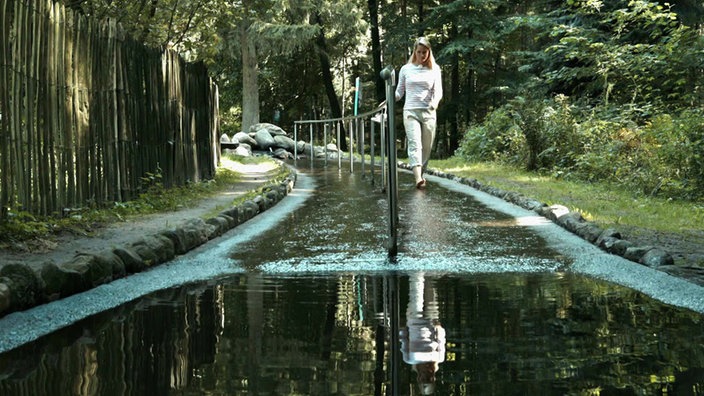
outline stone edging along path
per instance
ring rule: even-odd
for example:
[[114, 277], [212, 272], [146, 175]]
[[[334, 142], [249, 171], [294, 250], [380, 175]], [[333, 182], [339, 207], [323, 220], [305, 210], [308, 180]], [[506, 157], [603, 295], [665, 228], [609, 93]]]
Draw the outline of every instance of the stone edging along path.
[[[272, 207], [292, 191], [297, 177], [294, 169], [282, 182], [262, 187], [259, 195], [206, 220], [193, 219], [178, 228], [170, 228], [141, 238], [125, 246], [119, 247], [96, 254], [80, 253], [66, 263], [45, 263], [38, 272], [27, 265], [18, 263], [5, 265], [0, 270], [0, 317], [12, 312], [19, 311], [85, 291], [100, 285], [169, 261], [217, 237]], [[595, 245], [608, 252], [650, 267], [674, 264], [673, 256], [663, 250], [652, 246], [637, 246], [621, 237], [618, 231], [610, 228], [605, 230], [585, 220], [579, 212], [569, 211], [566, 207], [559, 205], [550, 206], [517, 193], [483, 185], [475, 179], [459, 177], [440, 171], [429, 169], [426, 173], [469, 186], [541, 215]], [[398, 167], [410, 170], [409, 165], [399, 162]]]
[[[623, 239], [621, 233], [612, 228], [604, 230], [595, 224], [584, 219], [580, 212], [570, 211], [567, 207], [560, 205], [548, 205], [518, 193], [504, 190], [494, 187], [484, 185], [475, 179], [461, 177], [428, 168], [426, 173], [466, 185], [499, 198], [528, 210], [533, 211], [557, 224], [609, 253], [620, 256], [631, 261], [650, 267], [656, 268], [665, 265], [674, 265], [674, 259], [671, 254], [659, 248], [652, 246], [638, 246], [633, 243]], [[399, 167], [408, 170], [412, 169], [405, 163], [398, 163]]]
[[138, 273], [156, 265], [165, 263], [219, 236], [274, 206], [293, 190], [296, 179], [295, 170], [291, 170], [282, 182], [273, 182], [258, 189], [260, 193], [254, 197], [221, 212], [217, 216], [204, 220], [199, 218], [191, 219], [177, 228], [170, 228], [136, 239], [127, 245], [105, 250], [95, 254], [87, 253], [79, 253], [67, 262], [58, 264], [51, 262], [45, 263], [37, 270], [24, 263], [13, 263], [2, 266], [0, 270], [0, 317], [16, 311], [20, 311], [76, 294], [134, 273]]

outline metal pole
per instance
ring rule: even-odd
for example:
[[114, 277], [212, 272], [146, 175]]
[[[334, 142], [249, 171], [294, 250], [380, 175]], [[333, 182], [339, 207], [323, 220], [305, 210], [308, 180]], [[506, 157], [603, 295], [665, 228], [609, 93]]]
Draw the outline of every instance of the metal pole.
[[400, 323], [400, 295], [399, 291], [398, 278], [397, 274], [393, 273], [389, 276], [390, 312], [390, 347], [391, 361], [390, 365], [391, 383], [391, 396], [398, 396], [400, 393], [400, 381], [399, 376], [400, 366], [402, 362], [402, 357], [400, 353], [400, 341], [399, 337]]
[[328, 123], [325, 123], [324, 126], [324, 138], [323, 142], [324, 146], [323, 145], [325, 157], [324, 161], [324, 165], [327, 169], [328, 159], [327, 143]]
[[361, 120], [357, 120], [359, 126], [359, 130], [360, 134], [359, 141], [360, 152], [362, 157], [361, 160], [361, 171], [362, 177], [364, 177], [365, 171], [365, 154], [364, 150], [365, 140], [365, 123], [363, 119]]
[[[374, 178], [375, 156], [375, 121], [370, 120], [370, 157], [371, 155], [370, 162], [370, 173], [372, 185], [374, 185]], [[382, 120], [383, 123], [383, 117]]]
[[311, 155], [310, 153], [311, 159], [311, 168], [313, 168], [315, 152], [314, 150], [313, 133], [313, 123], [310, 123], [310, 129], [309, 127], [310, 135], [310, 143]]
[[354, 114], [355, 118], [358, 114], [358, 112], [361, 90], [360, 81], [360, 77], [356, 77], [355, 82], [355, 88], [354, 109]]
[[297, 150], [298, 146], [298, 138], [297, 140], [298, 132], [298, 123], [294, 123], [294, 168], [298, 167], [297, 166], [297, 158], [298, 154]]
[[349, 152], [350, 157], [349, 159], [350, 171], [352, 174], [353, 170], [354, 146], [354, 137], [353, 124], [353, 120], [349, 120], [349, 141], [350, 139]]
[[380, 150], [381, 162], [381, 181], [382, 191], [386, 191], [387, 185], [386, 160], [386, 120], [384, 120], [384, 117], [388, 118], [388, 112], [385, 105], [384, 113], [383, 111], [382, 115], [382, 119], [380, 131], [380, 142], [381, 146]]
[[338, 170], [342, 169], [341, 168], [341, 158], [342, 154], [341, 147], [341, 130], [340, 126], [342, 121], [339, 121], [336, 123], [337, 127], [337, 144]]
[[389, 211], [389, 239], [388, 250], [389, 256], [395, 257], [398, 252], [398, 237], [397, 233], [398, 223], [398, 190], [397, 177], [398, 175], [395, 140], [394, 109], [395, 95], [394, 90], [396, 82], [395, 70], [390, 66], [387, 66], [380, 74], [381, 78], [386, 81], [386, 101], [389, 126], [388, 137], [387, 141], [389, 157], [388, 159], [389, 183], [387, 191], [388, 195]]

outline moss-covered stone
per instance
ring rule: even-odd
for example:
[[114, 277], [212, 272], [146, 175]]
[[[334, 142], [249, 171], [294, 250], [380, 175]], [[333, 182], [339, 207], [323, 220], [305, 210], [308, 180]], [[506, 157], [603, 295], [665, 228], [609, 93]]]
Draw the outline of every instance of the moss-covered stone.
[[85, 276], [77, 271], [52, 263], [45, 263], [41, 270], [40, 275], [44, 284], [44, 289], [47, 300], [52, 301], [74, 294], [87, 290], [90, 286], [90, 284]]
[[40, 303], [42, 294], [40, 278], [31, 268], [23, 264], [17, 263], [4, 265], [0, 271], [0, 283], [6, 284], [10, 290], [10, 310], [16, 310], [27, 309]]

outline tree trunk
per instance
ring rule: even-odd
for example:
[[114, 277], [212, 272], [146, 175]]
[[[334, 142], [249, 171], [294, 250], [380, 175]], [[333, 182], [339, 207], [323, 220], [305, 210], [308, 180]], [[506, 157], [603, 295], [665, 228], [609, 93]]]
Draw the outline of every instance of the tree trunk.
[[242, 131], [249, 132], [249, 128], [253, 125], [259, 123], [259, 103], [258, 80], [258, 68], [256, 46], [249, 30], [250, 23], [243, 23], [240, 28], [240, 33], [242, 53], [242, 76], [243, 80], [242, 87]]
[[[330, 63], [327, 52], [327, 47], [324, 30], [322, 24], [322, 19], [319, 12], [315, 11], [315, 23], [320, 27], [316, 42], [318, 49], [318, 53], [321, 69], [323, 81], [330, 106], [333, 119], [342, 117], [341, 107], [334, 87]], [[346, 140], [343, 136], [346, 136], [344, 124], [341, 127], [341, 141], [338, 142], [340, 150], [347, 151], [348, 148]]]
[[150, 22], [155, 18], [157, 10], [158, 4], [158, 0], [151, 0], [150, 7], [148, 14], [147, 22], [142, 26], [144, 26], [141, 33], [139, 40], [140, 42], [145, 43], [151, 31], [152, 24]]
[[371, 29], [372, 58], [376, 95], [377, 102], [385, 101], [385, 85], [383, 80], [381, 79], [380, 74], [382, 69], [381, 56], [381, 50], [378, 14], [378, 0], [367, 0], [370, 19]]
[[[450, 77], [450, 108], [447, 114], [450, 121], [449, 142], [448, 154], [451, 155], [459, 148], [460, 136], [458, 121], [458, 112], [460, 101], [460, 82], [459, 57], [456, 53], [452, 58]], [[455, 40], [458, 34], [456, 25], [453, 22], [451, 29], [452, 36], [449, 40]]]
[[418, 15], [417, 13], [419, 23], [418, 24], [418, 36], [422, 36], [424, 33], [422, 25], [423, 25], [424, 17], [424, 0], [418, 0], [417, 4], [418, 8]]

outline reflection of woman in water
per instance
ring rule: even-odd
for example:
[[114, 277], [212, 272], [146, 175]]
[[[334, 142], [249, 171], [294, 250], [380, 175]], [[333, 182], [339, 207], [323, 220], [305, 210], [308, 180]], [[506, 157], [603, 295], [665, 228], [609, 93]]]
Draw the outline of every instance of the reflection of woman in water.
[[407, 322], [405, 328], [400, 331], [401, 351], [405, 362], [412, 365], [413, 370], [416, 371], [421, 394], [426, 395], [433, 394], [435, 389], [435, 374], [440, 365], [445, 359], [445, 331], [439, 321], [439, 312], [434, 285], [429, 281], [426, 286], [423, 272], [410, 275], [409, 284], [409, 300], [406, 315]]

